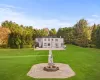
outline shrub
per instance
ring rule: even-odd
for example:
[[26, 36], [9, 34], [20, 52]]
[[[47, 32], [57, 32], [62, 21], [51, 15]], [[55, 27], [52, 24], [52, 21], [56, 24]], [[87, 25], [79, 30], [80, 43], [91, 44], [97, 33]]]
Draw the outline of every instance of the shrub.
[[32, 48], [32, 45], [23, 45], [22, 49], [23, 48]]
[[0, 44], [0, 48], [7, 48], [8, 47], [7, 44], [2, 44], [1, 46]]
[[93, 44], [90, 45], [91, 48], [95, 48], [97, 46]]

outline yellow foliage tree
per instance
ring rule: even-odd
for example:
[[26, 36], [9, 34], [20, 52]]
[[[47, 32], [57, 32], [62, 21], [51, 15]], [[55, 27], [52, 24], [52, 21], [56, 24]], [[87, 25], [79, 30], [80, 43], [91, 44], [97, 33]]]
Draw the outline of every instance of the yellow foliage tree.
[[4, 28], [0, 27], [0, 45], [3, 45], [8, 43], [8, 39], [9, 35], [11, 32], [8, 28]]

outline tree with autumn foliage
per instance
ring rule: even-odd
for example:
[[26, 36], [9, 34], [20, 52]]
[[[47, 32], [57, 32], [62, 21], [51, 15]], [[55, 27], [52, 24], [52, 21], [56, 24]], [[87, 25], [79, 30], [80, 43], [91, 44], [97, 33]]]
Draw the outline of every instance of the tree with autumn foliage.
[[74, 26], [74, 33], [75, 39], [74, 37], [75, 41], [74, 39], [75, 42], [73, 42], [77, 45], [85, 47], [88, 46], [89, 39], [88, 36], [88, 24], [86, 20], [82, 19], [78, 21]]
[[4, 28], [0, 27], [0, 46], [3, 47], [7, 47], [9, 35], [11, 33], [9, 29], [10, 28]]

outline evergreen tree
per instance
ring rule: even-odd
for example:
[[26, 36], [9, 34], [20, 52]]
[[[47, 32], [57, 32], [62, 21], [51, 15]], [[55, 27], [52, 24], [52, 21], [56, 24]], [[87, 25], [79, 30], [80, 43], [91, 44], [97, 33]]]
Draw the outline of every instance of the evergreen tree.
[[92, 27], [92, 31], [91, 36], [92, 44], [95, 44], [96, 42], [96, 31], [97, 27], [95, 23]]
[[97, 48], [100, 48], [100, 25], [97, 25], [96, 34], [96, 40], [95, 38], [96, 42], [95, 43]]

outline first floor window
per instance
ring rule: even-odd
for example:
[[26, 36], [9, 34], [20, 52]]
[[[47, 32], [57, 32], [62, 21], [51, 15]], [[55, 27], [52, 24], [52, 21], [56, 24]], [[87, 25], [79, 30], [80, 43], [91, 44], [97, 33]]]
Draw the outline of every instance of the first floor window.
[[48, 44], [44, 43], [44, 47], [45, 46]]
[[65, 44], [61, 43], [61, 47], [62, 46]]
[[48, 46], [50, 46], [50, 43], [48, 43]]
[[58, 48], [58, 43], [55, 43], [56, 48]]

